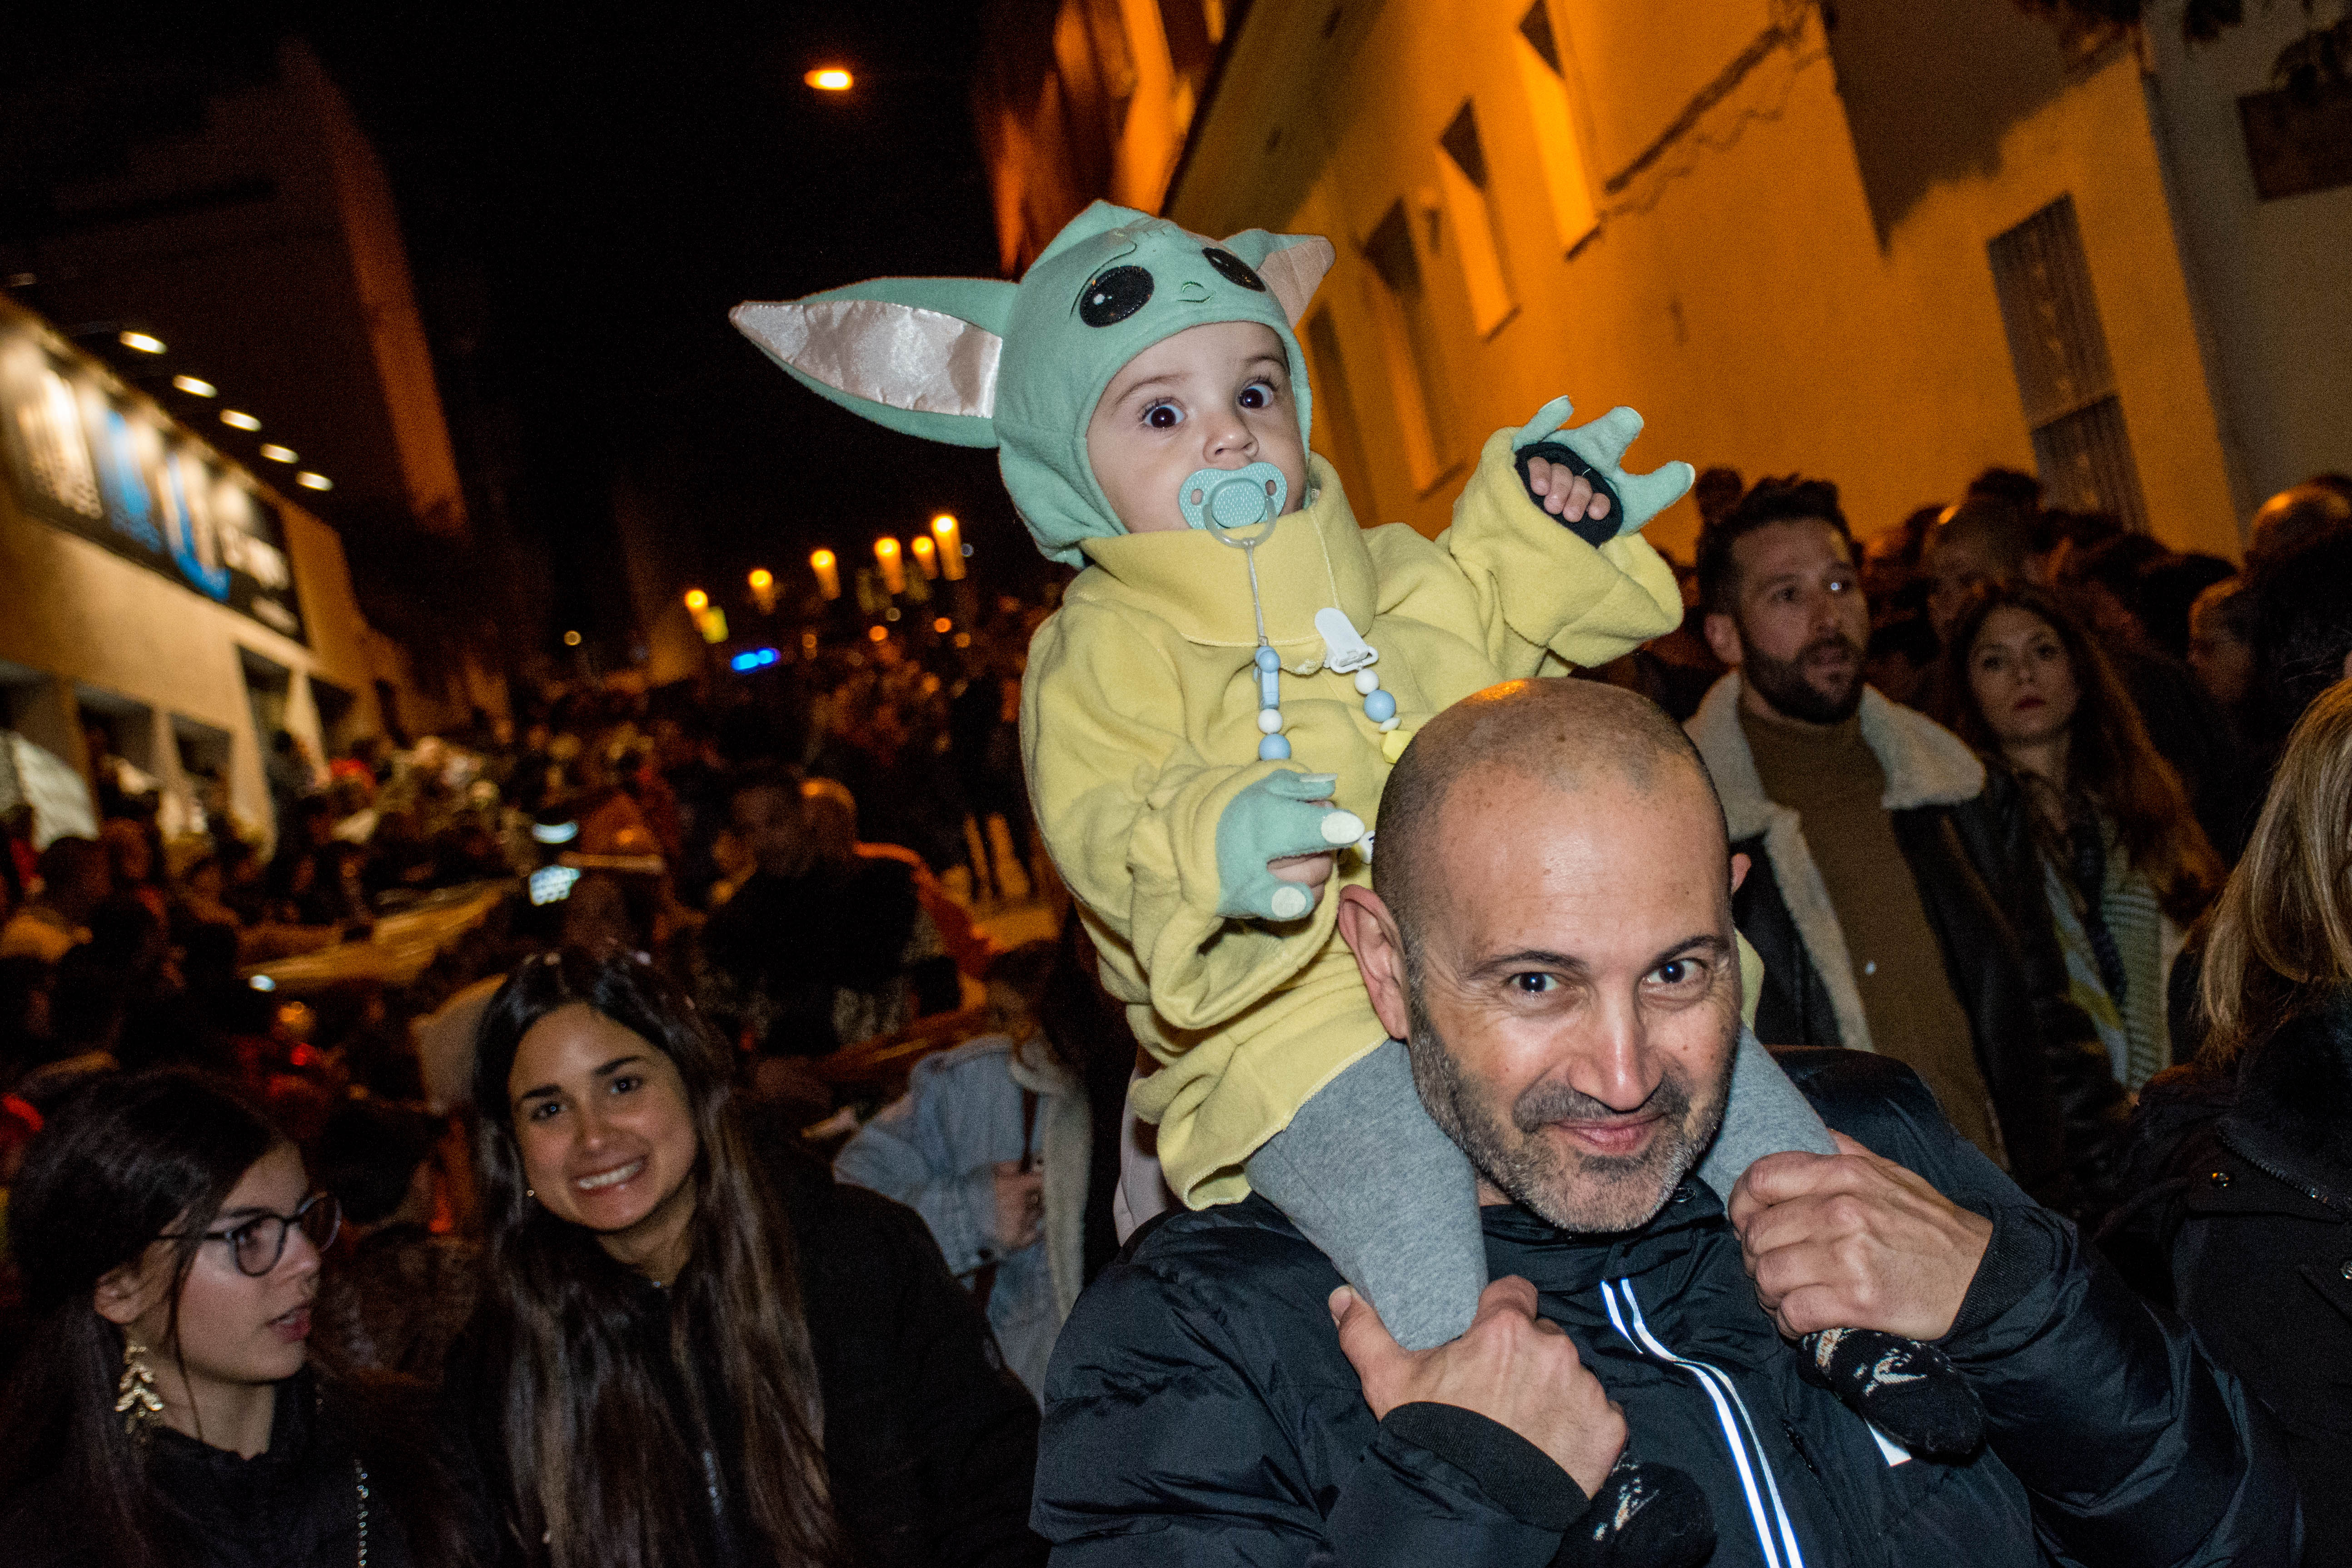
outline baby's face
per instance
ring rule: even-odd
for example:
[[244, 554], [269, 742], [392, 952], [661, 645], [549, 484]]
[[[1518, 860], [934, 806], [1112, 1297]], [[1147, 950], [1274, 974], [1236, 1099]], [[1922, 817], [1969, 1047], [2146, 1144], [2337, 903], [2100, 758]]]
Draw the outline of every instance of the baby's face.
[[1306, 460], [1283, 343], [1275, 332], [1263, 323], [1241, 321], [1199, 325], [1162, 340], [1127, 363], [1108, 384], [1087, 428], [1087, 459], [1120, 521], [1129, 533], [1186, 529], [1178, 494], [1185, 479], [1203, 468], [1238, 469], [1255, 460], [1271, 463], [1284, 474], [1287, 488], [1286, 510], [1296, 510], [1305, 500]]

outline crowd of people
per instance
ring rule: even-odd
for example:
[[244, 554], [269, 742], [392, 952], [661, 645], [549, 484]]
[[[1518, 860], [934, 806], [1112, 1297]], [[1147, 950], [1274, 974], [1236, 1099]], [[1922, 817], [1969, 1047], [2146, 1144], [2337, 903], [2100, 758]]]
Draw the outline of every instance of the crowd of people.
[[[1003, 601], [962, 637], [864, 639], [667, 691], [551, 689], [511, 721], [313, 763], [289, 737], [271, 755], [272, 842], [217, 801], [195, 832], [110, 771], [99, 834], [42, 843], [18, 817], [0, 855], [0, 1356], [14, 1367], [0, 1429], [0, 1540], [25, 1563], [1016, 1563], [1321, 1560], [1245, 1542], [1318, 1539], [1338, 1561], [1548, 1561], [1584, 1500], [1614, 1486], [1629, 1519], [1723, 1458], [1649, 1450], [1638, 1486], [1588, 1444], [1678, 1373], [1633, 1352], [1600, 1384], [1541, 1336], [1508, 1342], [1496, 1284], [1466, 1337], [1581, 1415], [1504, 1417], [1524, 1452], [1413, 1411], [1465, 1403], [1370, 1317], [1262, 1197], [1121, 1244], [1166, 1198], [1127, 1102], [1139, 1045], [1032, 825], [1017, 729], [1024, 648], [1053, 605]], [[2072, 1374], [2132, 1391], [2095, 1414], [2042, 1410], [1998, 1462], [2076, 1512], [2043, 1543], [2082, 1561], [2269, 1562], [2296, 1481], [2310, 1563], [2352, 1548], [2352, 480], [2323, 476], [2261, 509], [2242, 564], [2170, 552], [2109, 516], [2045, 510], [2029, 477], [1991, 469], [1958, 499], [1860, 538], [1828, 480], [1706, 472], [1682, 627], [1581, 677], [1556, 727], [1537, 696], [1513, 737], [1432, 722], [1406, 752], [1426, 773], [1530, 767], [1528, 735], [1588, 731], [1643, 758], [1613, 784], [1676, 814], [1591, 849], [1626, 879], [1619, 941], [1647, 931], [1640, 888], [1685, 851], [1730, 868], [1728, 919], [1763, 963], [1752, 1023], [1834, 1129], [1933, 1183], [1979, 1259], [1912, 1316], [1955, 1363]], [[1476, 835], [1383, 814], [1375, 885], [1338, 917], [1349, 942], [1393, 1036], [1453, 1052], [1454, 1134], [1529, 1183], [1499, 1194], [1554, 1226], [1580, 1201], [1514, 1141], [1474, 1008], [1433, 979], [1483, 915], [1460, 887], [1438, 921], [1405, 902], [1440, 900], [1439, 862]], [[1585, 1257], [1488, 1210], [1486, 1249], [1544, 1292], [1593, 1294], [1594, 1333], [1641, 1309], [1738, 1363], [1742, 1339], [1855, 1321], [1783, 1288], [1753, 1323], [1700, 1325], [1625, 1279], [1658, 1269], [1772, 1295], [1755, 1262], [1644, 1229]], [[401, 984], [334, 967], [383, 921], [467, 889], [488, 912]], [[1882, 1521], [1914, 1548], [1991, 1525], [2005, 1494], [1976, 1467]], [[1787, 1441], [1808, 1467], [1856, 1463], [1870, 1439], [1788, 1403]], [[1810, 1202], [1764, 1164], [1726, 1206], [1736, 1223]], [[1864, 1074], [1822, 1047], [1902, 1064], [1933, 1098]], [[1626, 1538], [1666, 1563], [1706, 1560], [1669, 1529]], [[1019, 905], [1050, 935], [1006, 942], [989, 918]], [[1709, 1211], [1680, 1169], [1661, 1190]]]

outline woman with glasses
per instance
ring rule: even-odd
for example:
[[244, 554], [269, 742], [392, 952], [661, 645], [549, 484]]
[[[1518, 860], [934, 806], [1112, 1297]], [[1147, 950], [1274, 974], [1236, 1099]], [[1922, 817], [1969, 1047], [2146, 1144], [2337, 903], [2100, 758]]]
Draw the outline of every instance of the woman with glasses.
[[0, 1559], [29, 1568], [435, 1563], [457, 1561], [458, 1536], [436, 1504], [445, 1491], [398, 1414], [327, 1381], [310, 1366], [306, 1344], [321, 1258], [341, 1223], [334, 1197], [310, 1190], [299, 1152], [228, 1089], [185, 1071], [162, 1071], [94, 1080], [58, 1107], [30, 1147], [9, 1204], [9, 1237], [32, 1321], [0, 1419]]
[[447, 1363], [446, 1397], [473, 1457], [501, 1561], [552, 1568], [680, 1568], [706, 1564], [861, 1564], [865, 1568], [941, 1568], [1044, 1563], [1045, 1543], [1026, 1530], [1038, 1416], [915, 1214], [874, 1194], [835, 1184], [787, 1129], [761, 1128], [756, 1157], [736, 1102], [730, 1053], [652, 968], [622, 952], [598, 958], [569, 948], [526, 963], [494, 997], [478, 1035], [474, 1082], [478, 1181], [488, 1246], [481, 1309]]

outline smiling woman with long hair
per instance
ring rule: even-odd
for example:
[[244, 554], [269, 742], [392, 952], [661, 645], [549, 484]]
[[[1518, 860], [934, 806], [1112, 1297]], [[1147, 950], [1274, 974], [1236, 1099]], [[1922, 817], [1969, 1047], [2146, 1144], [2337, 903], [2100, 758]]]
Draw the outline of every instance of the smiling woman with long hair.
[[1037, 1417], [914, 1214], [875, 1195], [835, 1187], [824, 1167], [790, 1152], [755, 1157], [735, 1100], [729, 1055], [680, 995], [635, 958], [564, 950], [525, 963], [494, 998], [479, 1034], [475, 1070], [478, 1166], [488, 1245], [483, 1305], [467, 1342], [452, 1357], [448, 1396], [460, 1404], [503, 1559], [556, 1568], [678, 1568], [691, 1564], [939, 1564], [1043, 1562], [1043, 1546], [1025, 1529]]
[[2043, 854], [2052, 916], [2066, 955], [2074, 996], [2099, 1026], [2117, 1080], [2133, 1090], [2169, 1064], [2166, 980], [2185, 931], [2220, 890], [2223, 868], [2194, 817], [2179, 775], [2156, 750], [2122, 682], [2074, 618], [2045, 590], [2021, 583], [1979, 588], [1951, 626], [1940, 689], [1948, 706], [1938, 717], [1992, 765], [2012, 773], [2022, 784]]
[[378, 1396], [337, 1384], [310, 1369], [306, 1345], [321, 1253], [336, 1228], [335, 1199], [310, 1190], [299, 1152], [233, 1091], [183, 1071], [99, 1079], [59, 1105], [32, 1144], [9, 1201], [9, 1237], [34, 1321], [0, 1425], [0, 1556], [21, 1568], [201, 1568], [213, 1564], [444, 1563], [463, 1561], [441, 1485], [411, 1422]]

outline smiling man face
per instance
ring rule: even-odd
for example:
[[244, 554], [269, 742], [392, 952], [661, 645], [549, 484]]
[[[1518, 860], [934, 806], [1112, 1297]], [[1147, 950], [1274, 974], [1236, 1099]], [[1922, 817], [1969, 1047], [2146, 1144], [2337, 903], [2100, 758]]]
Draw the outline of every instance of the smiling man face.
[[1669, 720], [1632, 694], [1589, 683], [1545, 679], [1494, 689], [1442, 715], [1414, 741], [1447, 761], [1413, 773], [1410, 752], [1382, 803], [1377, 892], [1349, 888], [1340, 919], [1385, 1026], [1409, 1043], [1417, 1087], [1433, 1119], [1470, 1156], [1487, 1203], [1516, 1201], [1563, 1229], [1584, 1234], [1631, 1230], [1652, 1219], [1702, 1156], [1721, 1123], [1739, 1022], [1740, 978], [1728, 899], [1735, 881], [1717, 807], [1704, 773]]

